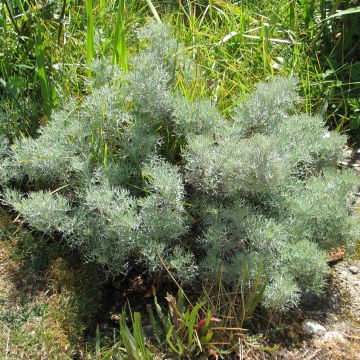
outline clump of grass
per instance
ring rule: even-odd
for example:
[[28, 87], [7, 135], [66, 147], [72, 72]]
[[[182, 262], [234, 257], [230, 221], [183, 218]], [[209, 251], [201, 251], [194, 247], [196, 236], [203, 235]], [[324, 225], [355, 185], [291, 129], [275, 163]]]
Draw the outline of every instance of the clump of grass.
[[[317, 4], [313, 1], [273, 1], [233, 3], [229, 1], [187, 1], [185, 5], [173, 5], [170, 12], [167, 4], [154, 1], [162, 20], [172, 24], [181, 40], [187, 45], [187, 50], [201, 67], [205, 82], [204, 86], [192, 84], [185, 86], [180, 81], [179, 86], [191, 97], [199, 93], [209, 94], [226, 113], [233, 107], [233, 100], [252, 90], [252, 84], [274, 75], [294, 75], [300, 79], [301, 91], [305, 100], [303, 107], [307, 113], [324, 115], [329, 123], [340, 131], [358, 126], [354, 116], [358, 110], [350, 104], [359, 95], [359, 87], [355, 79], [358, 72], [357, 66], [359, 59], [354, 52], [354, 47], [350, 45], [357, 41], [357, 35], [345, 28], [356, 29], [360, 16], [350, 11], [354, 3], [343, 1], [339, 1], [334, 4], [324, 1]], [[345, 16], [341, 16], [340, 9], [348, 9]]]
[[[358, 58], [353, 43], [357, 41], [357, 28], [359, 16], [351, 8], [354, 2], [338, 1], [334, 4], [322, 0], [319, 5], [312, 1], [272, 1], [235, 3], [231, 1], [196, 1], [176, 2], [152, 1], [142, 2], [131, 0], [126, 2], [126, 8], [116, 1], [89, 1], [79, 4], [63, 2], [60, 7], [53, 4], [30, 7], [22, 0], [13, 5], [14, 23], [4, 6], [0, 12], [3, 34], [2, 53], [5, 59], [0, 66], [0, 78], [9, 80], [9, 85], [5, 85], [6, 101], [12, 109], [12, 116], [17, 119], [16, 124], [9, 124], [16, 136], [22, 132], [34, 134], [42, 114], [33, 114], [29, 120], [29, 97], [33, 102], [42, 101], [45, 113], [49, 113], [49, 106], [57, 106], [68, 95], [82, 97], [86, 91], [86, 78], [90, 71], [90, 60], [99, 57], [116, 58], [117, 63], [121, 60], [123, 68], [126, 68], [126, 59], [138, 46], [136, 31], [149, 16], [157, 17], [158, 21], [169, 22], [186, 45], [186, 50], [201, 67], [203, 81], [183, 82], [183, 78], [178, 78], [178, 87], [191, 98], [198, 94], [210, 95], [220, 108], [228, 112], [233, 107], [233, 100], [252, 90], [252, 84], [274, 75], [296, 75], [301, 81], [302, 94], [305, 99], [304, 107], [307, 112], [325, 115], [338, 129], [355, 128], [359, 125], [356, 114], [358, 110], [350, 100], [356, 99], [359, 89], [356, 81], [352, 81], [358, 74]], [[20, 99], [21, 104], [9, 93], [12, 79], [26, 83], [25, 90]], [[44, 36], [35, 41], [34, 32], [28, 29], [42, 28]], [[28, 37], [25, 45], [20, 35]], [[36, 82], [32, 80], [36, 71], [38, 75]], [[36, 58], [34, 43], [39, 50]], [[18, 113], [20, 107], [25, 120]]]

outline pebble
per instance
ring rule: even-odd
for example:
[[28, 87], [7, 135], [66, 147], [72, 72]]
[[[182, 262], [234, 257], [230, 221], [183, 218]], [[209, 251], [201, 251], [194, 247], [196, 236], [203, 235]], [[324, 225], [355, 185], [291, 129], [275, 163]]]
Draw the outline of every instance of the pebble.
[[357, 274], [359, 272], [359, 268], [356, 266], [351, 266], [348, 268], [351, 273], [353, 274]]
[[315, 335], [324, 335], [326, 332], [326, 328], [320, 324], [314, 321], [310, 320], [309, 320], [305, 322], [303, 326], [303, 330], [305, 334], [310, 336]]
[[336, 331], [328, 331], [330, 332], [326, 332], [324, 336], [321, 338], [321, 342], [325, 343], [326, 342], [339, 342], [343, 343], [347, 341], [346, 340], [344, 336], [340, 333]]

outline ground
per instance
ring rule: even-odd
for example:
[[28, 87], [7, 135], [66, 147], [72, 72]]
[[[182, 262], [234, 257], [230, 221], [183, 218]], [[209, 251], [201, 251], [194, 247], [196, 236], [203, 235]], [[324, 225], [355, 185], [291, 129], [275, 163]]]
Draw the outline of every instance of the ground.
[[[98, 320], [102, 332], [107, 325], [103, 323], [107, 316], [111, 323], [112, 313], [104, 314], [111, 308], [107, 305], [105, 280], [92, 264], [81, 264], [78, 260], [78, 254], [73, 253], [55, 239], [45, 239], [14, 222], [3, 210], [0, 216], [0, 359], [95, 359], [95, 332]], [[251, 345], [252, 337], [245, 341], [239, 341], [238, 355], [246, 359], [360, 359], [360, 262], [357, 256], [343, 259], [332, 265], [327, 292], [320, 298], [310, 298], [304, 304], [305, 311], [296, 311], [280, 319], [274, 319], [267, 331]], [[323, 334], [311, 336], [304, 335], [303, 325], [308, 319], [324, 326], [328, 335]], [[270, 340], [272, 349], [262, 350], [258, 348], [266, 344], [266, 338]]]
[[0, 219], [0, 335], [0, 359], [71, 359], [83, 352], [85, 330], [91, 322], [93, 316], [101, 305], [101, 293], [102, 281], [100, 276], [86, 266], [71, 263], [72, 254], [64, 251], [60, 243], [48, 243], [39, 236], [32, 235], [28, 230], [20, 228], [11, 223], [11, 219], [2, 212]]

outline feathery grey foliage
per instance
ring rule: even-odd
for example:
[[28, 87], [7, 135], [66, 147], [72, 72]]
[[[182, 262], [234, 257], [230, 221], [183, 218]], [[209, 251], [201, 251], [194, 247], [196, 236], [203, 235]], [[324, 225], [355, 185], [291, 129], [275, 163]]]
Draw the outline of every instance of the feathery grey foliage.
[[239, 132], [245, 135], [249, 135], [255, 133], [261, 133], [273, 128], [289, 116], [290, 112], [294, 110], [296, 104], [300, 99], [296, 91], [297, 82], [295, 78], [283, 78], [277, 77], [270, 84], [262, 83], [257, 84], [255, 93], [251, 94], [248, 99], [237, 107], [234, 112], [234, 120]]
[[296, 106], [299, 101], [295, 79], [277, 77], [266, 83], [258, 84], [255, 92], [235, 109], [232, 118], [227, 119], [206, 99], [197, 99], [192, 102], [174, 90], [177, 75], [190, 67], [181, 47], [165, 25], [150, 24], [139, 33], [146, 46], [131, 60], [131, 72], [124, 74], [105, 64], [95, 63], [92, 91], [80, 105], [73, 102], [54, 113], [48, 125], [41, 128], [37, 137], [19, 139], [9, 147], [6, 139], [0, 138], [1, 178], [4, 201], [14, 207], [31, 226], [47, 234], [62, 233], [68, 244], [79, 249], [85, 258], [103, 265], [109, 275], [116, 276], [137, 267], [153, 276], [166, 276], [163, 264], [182, 282], [191, 282], [196, 278], [215, 276], [220, 266], [224, 270], [223, 280], [229, 285], [238, 283], [245, 268], [249, 270], [250, 283], [260, 275], [265, 287], [262, 304], [270, 309], [285, 310], [297, 304], [303, 292], [321, 292], [327, 271], [327, 251], [344, 244], [350, 246], [358, 234], [359, 222], [351, 210], [357, 179], [351, 171], [336, 171], [337, 162], [344, 157], [345, 136], [327, 130], [320, 118], [296, 113]]

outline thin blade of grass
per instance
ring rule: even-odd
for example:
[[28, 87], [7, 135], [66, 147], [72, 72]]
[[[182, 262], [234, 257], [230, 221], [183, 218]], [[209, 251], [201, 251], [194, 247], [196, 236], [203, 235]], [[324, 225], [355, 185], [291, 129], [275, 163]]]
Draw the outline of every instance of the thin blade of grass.
[[118, 12], [117, 16], [115, 33], [114, 40], [114, 50], [113, 63], [120, 65], [121, 69], [127, 71], [128, 68], [127, 63], [127, 54], [126, 45], [125, 30], [125, 26], [124, 22], [126, 13], [125, 0], [120, 0], [118, 8]]
[[151, 1], [152, 0], [146, 0], [147, 3], [156, 20], [160, 25], [162, 22], [157, 11], [155, 7]]
[[12, 9], [8, 1], [6, 0], [3, 1], [8, 12], [9, 17], [15, 29], [19, 36], [21, 36], [21, 33], [17, 23], [13, 15]]
[[149, 359], [148, 352], [145, 345], [144, 339], [143, 328], [142, 330], [141, 316], [139, 312], [135, 312], [134, 315], [133, 324], [134, 336], [136, 343], [136, 344], [139, 349], [140, 350], [142, 359], [147, 360]]
[[91, 77], [91, 63], [93, 59], [94, 55], [94, 30], [93, 9], [93, 1], [91, 0], [86, 0], [86, 13], [87, 23], [86, 44], [86, 49], [87, 57], [86, 55], [87, 62], [88, 72], [87, 70], [88, 77]]
[[189, 319], [189, 323], [188, 328], [189, 326], [188, 343], [188, 348], [192, 344], [194, 331], [195, 329], [195, 323], [197, 320], [199, 311], [204, 304], [205, 303], [199, 302], [201, 303], [196, 304], [191, 311]]
[[153, 312], [151, 308], [150, 308], [148, 312], [149, 316], [150, 323], [153, 331], [154, 331], [154, 335], [156, 340], [159, 346], [162, 343], [160, 338], [161, 334], [161, 333]]
[[51, 112], [52, 104], [52, 92], [48, 82], [48, 79], [46, 74], [45, 65], [44, 45], [42, 40], [42, 36], [39, 30], [36, 37], [35, 49], [36, 57], [36, 75], [39, 80], [43, 101], [44, 111], [47, 117], [49, 117]]
[[340, 17], [348, 15], [353, 15], [351, 14], [359, 13], [360, 11], [360, 6], [356, 7], [354, 7], [341, 11], [340, 11], [324, 19], [324, 21], [328, 20], [332, 18]]
[[121, 314], [120, 323], [120, 334], [122, 342], [126, 350], [129, 359], [140, 359], [139, 355], [137, 352], [135, 338], [134, 338], [126, 324], [126, 314], [124, 310], [123, 310]]
[[99, 0], [100, 16], [101, 22], [102, 24], [105, 20], [106, 11], [105, 0]]

